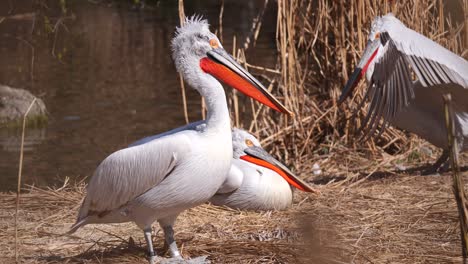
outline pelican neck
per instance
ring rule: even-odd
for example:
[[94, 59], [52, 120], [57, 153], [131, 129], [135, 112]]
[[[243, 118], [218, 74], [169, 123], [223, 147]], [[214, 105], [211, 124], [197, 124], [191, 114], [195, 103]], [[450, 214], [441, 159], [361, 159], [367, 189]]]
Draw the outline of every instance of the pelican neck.
[[226, 130], [230, 131], [230, 118], [228, 109], [227, 105], [226, 96], [224, 90], [222, 86], [216, 79], [212, 78], [208, 85], [199, 90], [201, 95], [204, 97], [207, 109], [206, 128], [208, 130]]

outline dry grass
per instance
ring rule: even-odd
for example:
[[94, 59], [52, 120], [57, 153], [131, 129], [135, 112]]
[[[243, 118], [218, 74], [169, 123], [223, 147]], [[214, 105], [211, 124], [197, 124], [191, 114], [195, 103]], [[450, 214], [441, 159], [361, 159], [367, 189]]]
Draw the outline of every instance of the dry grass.
[[[378, 173], [357, 186], [350, 182], [338, 182], [321, 187], [322, 195], [318, 197], [297, 193], [293, 207], [287, 211], [258, 213], [237, 211], [226, 208], [205, 205], [189, 210], [180, 216], [175, 228], [177, 241], [184, 256], [189, 258], [207, 254], [213, 263], [448, 263], [459, 262], [461, 258], [457, 211], [451, 192], [450, 175], [421, 177], [409, 175]], [[72, 187], [66, 186], [57, 190], [29, 187], [22, 196], [19, 218], [20, 262], [25, 263], [145, 263], [145, 245], [142, 233], [134, 224], [93, 225], [85, 227], [71, 236], [62, 236], [74, 221], [84, 189], [82, 185]], [[15, 193], [2, 193], [0, 200], [0, 262], [5, 263], [14, 263], [14, 225]], [[155, 246], [158, 253], [163, 252], [162, 232], [156, 230]], [[130, 236], [135, 242], [129, 242]]]
[[419, 177], [399, 175], [367, 181], [357, 188], [344, 186], [313, 202], [310, 209], [320, 212], [319, 223], [336, 227], [338, 235], [337, 240], [345, 245], [346, 252], [349, 258], [344, 262], [363, 263], [452, 263], [461, 261], [461, 255], [456, 205], [452, 196], [449, 176], [437, 177]]
[[[83, 193], [83, 185], [75, 187], [64, 187], [58, 190], [31, 188], [22, 195], [21, 208], [19, 218], [20, 260], [30, 263], [76, 263], [91, 262], [144, 263], [146, 251], [142, 231], [133, 224], [96, 225], [84, 228], [72, 236], [62, 236], [74, 221]], [[185, 212], [178, 220], [176, 227], [176, 237], [182, 253], [185, 257], [208, 255], [214, 263], [235, 263], [242, 261], [278, 262], [283, 263], [295, 258], [297, 251], [288, 245], [297, 238], [296, 226], [290, 224], [289, 212], [269, 212], [260, 214], [252, 212], [242, 212], [224, 208], [205, 205]], [[0, 220], [0, 255], [7, 261], [14, 261], [14, 249], [13, 242], [14, 226], [13, 222], [15, 194], [0, 194]], [[158, 229], [155, 247], [157, 252], [162, 252], [163, 242], [161, 233]], [[129, 242], [129, 237], [135, 238], [135, 245]]]

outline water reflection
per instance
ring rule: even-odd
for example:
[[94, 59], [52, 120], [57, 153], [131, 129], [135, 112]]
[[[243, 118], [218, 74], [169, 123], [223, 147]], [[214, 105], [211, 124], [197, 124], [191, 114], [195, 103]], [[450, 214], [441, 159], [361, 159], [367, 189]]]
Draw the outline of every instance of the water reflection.
[[[0, 132], [0, 144], [1, 148], [4, 152], [8, 152], [19, 153], [21, 148], [21, 133], [17, 130], [12, 130], [2, 129]], [[29, 135], [25, 136], [23, 147], [24, 152], [29, 152], [34, 150], [35, 146], [41, 144], [46, 138], [46, 129], [41, 128], [28, 129], [28, 134]]]
[[[175, 28], [179, 21], [177, 10], [177, 1], [162, 1], [155, 7], [140, 12], [132, 11], [129, 3], [121, 1], [110, 4], [93, 4], [86, 1], [72, 1], [65, 16], [56, 1], [45, 1], [49, 7], [45, 12], [43, 6], [36, 6], [29, 1], [11, 1], [14, 6], [12, 14], [35, 13], [35, 25], [31, 19], [6, 20], [0, 24], [0, 83], [14, 87], [27, 89], [44, 100], [50, 114], [48, 127], [39, 130], [29, 129], [25, 132], [27, 145], [24, 161], [23, 176], [26, 183], [42, 185], [58, 183], [67, 176], [77, 180], [90, 175], [101, 160], [110, 153], [137, 139], [182, 125], [184, 120], [181, 104], [179, 84], [171, 58], [169, 45]], [[231, 51], [233, 34], [241, 41], [249, 33], [252, 21], [264, 1], [233, 1], [225, 1], [225, 10], [223, 35], [225, 48]], [[0, 190], [15, 189], [18, 164], [20, 131], [0, 131]], [[264, 27], [257, 44], [257, 48], [247, 55], [251, 62], [271, 67], [275, 64], [275, 14], [272, 3], [264, 18]], [[217, 28], [220, 1], [186, 1], [186, 14], [196, 11], [206, 16], [212, 24], [212, 30]], [[188, 93], [190, 120], [200, 120], [200, 96], [189, 88]], [[10, 10], [9, 1], [0, 1], [0, 16], [6, 16]], [[54, 28], [61, 17], [65, 17], [63, 26], [58, 25], [58, 31], [51, 32], [50, 27]]]

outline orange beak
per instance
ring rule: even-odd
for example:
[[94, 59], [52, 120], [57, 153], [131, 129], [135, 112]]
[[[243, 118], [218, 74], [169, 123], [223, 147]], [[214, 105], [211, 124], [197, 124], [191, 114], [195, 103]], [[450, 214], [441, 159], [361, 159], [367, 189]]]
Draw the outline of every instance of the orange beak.
[[200, 66], [203, 71], [211, 75], [259, 102], [277, 111], [291, 115], [294, 114], [283, 105], [254, 77], [249, 73], [240, 65], [222, 48], [215, 48], [207, 53], [207, 57], [200, 59]]
[[271, 170], [275, 172], [284, 178], [289, 184], [302, 191], [306, 192], [310, 192], [318, 194], [321, 193], [311, 187], [305, 182], [299, 178], [293, 173], [285, 166], [281, 163], [275, 159], [264, 150], [260, 147], [255, 146], [253, 147], [249, 147], [243, 151], [248, 154], [240, 157], [240, 159], [264, 167]]
[[338, 101], [338, 104], [341, 104], [345, 99], [351, 95], [361, 79], [365, 75], [368, 68], [370, 64], [374, 59], [379, 49], [380, 41], [379, 40], [368, 43], [365, 50], [361, 60], [349, 79], [346, 84], [342, 92]]

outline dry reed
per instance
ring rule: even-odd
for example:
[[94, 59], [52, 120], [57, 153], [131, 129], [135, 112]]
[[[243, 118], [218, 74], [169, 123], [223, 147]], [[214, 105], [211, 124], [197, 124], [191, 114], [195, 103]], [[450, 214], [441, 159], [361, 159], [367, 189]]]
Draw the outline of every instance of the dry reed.
[[464, 189], [465, 185], [461, 176], [460, 175], [460, 171], [458, 153], [458, 146], [455, 135], [454, 118], [452, 106], [451, 95], [449, 94], [443, 94], [445, 120], [447, 132], [448, 144], [448, 148], [450, 151], [450, 157], [453, 179], [453, 191], [458, 210], [460, 227], [460, 233], [462, 248], [462, 255], [465, 263], [467, 263], [468, 251], [468, 213], [467, 208], [465, 191]]
[[20, 202], [20, 195], [21, 189], [23, 161], [24, 147], [24, 142], [26, 126], [27, 117], [32, 107], [36, 101], [35, 97], [31, 102], [25, 113], [24, 112], [22, 127], [21, 144], [19, 162], [19, 166], [18, 170], [16, 199], [15, 216], [15, 220], [14, 224], [15, 228], [15, 261], [18, 262], [19, 253], [18, 244], [18, 214]]
[[[182, 103], [183, 107], [184, 116], [186, 124], [190, 123], [189, 122], [188, 112], [187, 105], [187, 101], [186, 97], [185, 86], [183, 78], [181, 74], [179, 73], [180, 86], [181, 90]], [[185, 16], [184, 5], [183, 0], [179, 0], [178, 3], [178, 7], [179, 15], [180, 25], [183, 25], [185, 21]]]
[[[234, 54], [237, 59], [252, 72], [256, 73], [272, 85], [269, 87], [296, 115], [292, 121], [289, 117], [274, 114], [268, 109], [252, 102], [251, 105], [234, 105], [235, 125], [239, 125], [251, 130], [261, 138], [264, 146], [309, 178], [311, 161], [317, 162], [325, 168], [325, 173], [332, 174], [337, 170], [341, 174], [350, 169], [378, 166], [392, 155], [397, 158], [387, 168], [404, 167], [414, 163], [428, 162], [436, 158], [439, 150], [414, 136], [406, 134], [396, 129], [389, 129], [380, 138], [363, 142], [355, 141], [355, 132], [364, 111], [355, 118], [351, 118], [357, 100], [353, 100], [341, 108], [337, 108], [336, 101], [350, 72], [357, 63], [367, 41], [367, 34], [374, 16], [392, 12], [409, 27], [425, 35], [456, 53], [466, 57], [468, 53], [466, 49], [467, 41], [464, 26], [466, 19], [454, 19], [450, 10], [445, 10], [444, 1], [386, 1], [364, 0], [351, 1], [311, 0], [278, 0], [277, 5], [277, 31], [278, 65], [273, 69], [264, 69], [248, 64], [243, 48], [238, 48]], [[464, 17], [468, 17], [467, 0], [459, 0], [456, 4], [462, 8]], [[362, 89], [358, 89], [354, 99], [363, 98]], [[356, 164], [356, 168], [349, 168], [348, 163]], [[244, 113], [243, 117], [239, 118], [239, 113]], [[338, 168], [331, 171], [327, 168]], [[379, 170], [386, 170], [380, 166]]]

